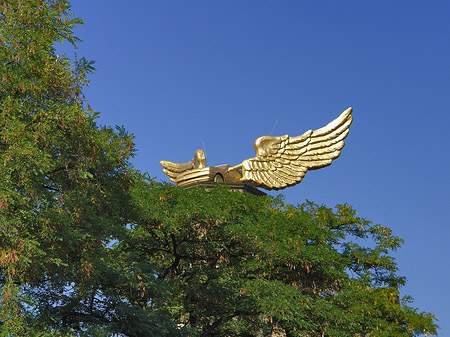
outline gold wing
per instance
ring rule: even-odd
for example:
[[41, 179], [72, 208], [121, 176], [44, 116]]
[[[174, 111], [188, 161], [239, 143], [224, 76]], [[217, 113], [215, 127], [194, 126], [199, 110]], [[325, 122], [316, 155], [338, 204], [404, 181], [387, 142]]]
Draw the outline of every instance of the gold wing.
[[191, 162], [183, 163], [177, 163], [169, 161], [160, 161], [160, 165], [164, 167], [163, 171], [169, 178], [172, 182], [176, 183], [176, 179], [178, 175], [186, 171], [190, 170], [194, 168], [194, 164], [191, 160]]
[[171, 182], [177, 183], [177, 177], [181, 174], [193, 169], [202, 168], [206, 167], [206, 159], [204, 151], [199, 149], [195, 151], [192, 161], [185, 163], [177, 163], [169, 161], [160, 161], [160, 165], [164, 167], [163, 172], [170, 177]]
[[348, 134], [350, 125], [352, 122], [352, 108], [348, 108], [337, 118], [324, 127], [314, 131], [310, 130], [299, 136], [295, 137], [290, 137], [286, 135], [279, 137], [264, 136], [259, 138], [255, 141], [255, 145], [256, 157], [245, 160], [242, 164], [242, 181], [248, 181], [255, 185], [268, 189], [282, 189], [300, 183], [307, 171], [321, 168], [330, 165], [334, 159], [338, 158], [341, 150], [345, 146], [344, 140]]

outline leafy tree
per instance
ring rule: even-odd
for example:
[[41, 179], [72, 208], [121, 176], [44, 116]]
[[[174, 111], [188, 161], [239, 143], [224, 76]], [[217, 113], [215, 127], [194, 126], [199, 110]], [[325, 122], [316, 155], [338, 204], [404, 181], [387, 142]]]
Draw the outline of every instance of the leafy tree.
[[[129, 237], [117, 246], [132, 272], [136, 273], [143, 291], [136, 299], [142, 305], [169, 315], [181, 326], [192, 328], [191, 336], [251, 336], [284, 334], [288, 336], [411, 336], [436, 333], [434, 316], [409, 307], [410, 297], [400, 299], [398, 287], [405, 283], [405, 279], [397, 275], [397, 266], [390, 252], [398, 248], [403, 241], [392, 234], [391, 230], [358, 217], [349, 205], [338, 205], [335, 210], [309, 202], [296, 206], [285, 204], [281, 198], [260, 197], [227, 191], [226, 187], [206, 191], [199, 189], [187, 191], [166, 185], [159, 185], [150, 180], [146, 182], [141, 181], [135, 185], [135, 199], [142, 208], [137, 212], [139, 218], [129, 231]], [[173, 295], [160, 301], [150, 301], [145, 289], [151, 289], [155, 276], [166, 283]]]
[[78, 42], [72, 31], [81, 21], [70, 16], [70, 4], [64, 0], [0, 0], [0, 336], [250, 336], [282, 334], [289, 336], [411, 336], [437, 332], [433, 315], [410, 308], [409, 298], [400, 298], [398, 288], [406, 281], [397, 274], [397, 267], [390, 253], [402, 243], [389, 229], [359, 218], [351, 207], [342, 204], [334, 210], [308, 202], [297, 206], [287, 205], [280, 198], [260, 197], [230, 192], [225, 188], [186, 191], [169, 185], [156, 183], [137, 172], [128, 162], [134, 151], [133, 138], [123, 130], [97, 126], [96, 114], [82, 96], [94, 64], [82, 58], [72, 60], [55, 50], [55, 44], [65, 41], [74, 44]]
[[[96, 335], [103, 331], [127, 331], [131, 329], [126, 322], [150, 315], [130, 303], [117, 288], [125, 278], [111, 251], [111, 243], [123, 236], [131, 214], [129, 190], [134, 172], [128, 161], [134, 150], [133, 139], [122, 130], [96, 126], [97, 114], [91, 111], [83, 96], [82, 89], [88, 84], [87, 75], [93, 70], [92, 63], [82, 58], [73, 62], [63, 54], [56, 54], [54, 44], [65, 41], [74, 44], [78, 41], [72, 31], [81, 21], [70, 16], [68, 1], [38, 0], [6, 0], [0, 2], [0, 271], [0, 336], [15, 336], [60, 333], [85, 332], [89, 335]], [[162, 319], [155, 326], [165, 326]]]

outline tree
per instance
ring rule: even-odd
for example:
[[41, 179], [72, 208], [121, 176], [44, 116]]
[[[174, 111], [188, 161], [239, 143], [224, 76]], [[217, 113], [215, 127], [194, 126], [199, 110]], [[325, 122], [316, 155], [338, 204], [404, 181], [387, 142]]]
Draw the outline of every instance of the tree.
[[[176, 319], [177, 325], [192, 328], [191, 336], [252, 336], [265, 335], [308, 336], [411, 336], [436, 333], [434, 316], [409, 307], [410, 297], [400, 298], [398, 289], [406, 280], [398, 275], [394, 258], [388, 254], [399, 247], [402, 240], [392, 234], [391, 230], [358, 217], [349, 205], [338, 205], [335, 210], [309, 202], [295, 206], [285, 204], [281, 198], [261, 197], [226, 191], [226, 187], [206, 191], [199, 189], [187, 191], [166, 185], [158, 185], [150, 180], [135, 186], [135, 200], [140, 204], [139, 217], [129, 231], [129, 237], [116, 247], [141, 283], [143, 296], [136, 300], [153, 310], [162, 311]], [[166, 283], [173, 295], [162, 300], [149, 302], [145, 290], [151, 288], [154, 275]], [[367, 247], [360, 244], [364, 240], [369, 242]]]
[[91, 334], [98, 334], [104, 325], [119, 325], [130, 315], [135, 315], [134, 308], [107, 283], [122, 272], [112, 260], [110, 245], [112, 240], [119, 240], [125, 231], [131, 213], [128, 190], [132, 180], [133, 170], [128, 160], [135, 150], [132, 138], [123, 130], [97, 126], [95, 122], [97, 114], [90, 109], [81, 90], [88, 84], [87, 75], [93, 70], [92, 63], [82, 58], [73, 62], [63, 54], [57, 54], [54, 47], [56, 43], [64, 41], [74, 44], [78, 41], [72, 31], [81, 21], [70, 16], [68, 1], [7, 0], [0, 2], [0, 146], [1, 155], [0, 178], [0, 289], [2, 298], [0, 304], [0, 335], [15, 336], [81, 331]]
[[[358, 216], [350, 206], [342, 205], [333, 210], [309, 202], [296, 206], [287, 205], [280, 198], [260, 197], [230, 192], [225, 188], [187, 191], [151, 180], [134, 169], [129, 161], [134, 152], [133, 138], [121, 128], [100, 127], [96, 123], [97, 116], [83, 96], [83, 89], [89, 82], [87, 77], [93, 70], [93, 63], [82, 58], [73, 60], [55, 50], [55, 44], [64, 41], [74, 44], [78, 42], [72, 31], [81, 21], [70, 16], [70, 4], [64, 0], [1, 0], [0, 5], [0, 279], [0, 336], [244, 336], [267, 335], [276, 330], [288, 336], [410, 336], [437, 331], [433, 316], [408, 306], [408, 298], [400, 299], [398, 289], [406, 280], [396, 274], [397, 266], [389, 252], [399, 247], [401, 241], [387, 228], [373, 225]], [[359, 242], [368, 238], [373, 240], [373, 246], [365, 247]]]

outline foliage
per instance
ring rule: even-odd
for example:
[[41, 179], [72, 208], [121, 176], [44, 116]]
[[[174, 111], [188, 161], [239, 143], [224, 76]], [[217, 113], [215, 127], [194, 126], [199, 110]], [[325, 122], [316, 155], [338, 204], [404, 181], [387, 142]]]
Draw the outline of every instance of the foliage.
[[[408, 307], [408, 298], [400, 299], [398, 287], [405, 283], [405, 279], [396, 275], [397, 267], [393, 258], [389, 253], [399, 247], [402, 240], [392, 234], [391, 230], [358, 217], [349, 205], [338, 205], [335, 210], [309, 202], [297, 206], [287, 205], [279, 198], [261, 197], [229, 192], [225, 187], [206, 191], [199, 189], [187, 191], [167, 185], [159, 185], [150, 180], [144, 183], [141, 179], [135, 186], [135, 198], [140, 206], [136, 223], [130, 228], [128, 239], [117, 246], [133, 270], [138, 276], [144, 293], [136, 301], [155, 310], [162, 311], [176, 319], [179, 326], [194, 328], [192, 335], [205, 336], [255, 336], [261, 334], [269, 335], [271, 331], [283, 331], [289, 336], [409, 336], [435, 332], [434, 316]], [[173, 296], [161, 301], [149, 301], [152, 295], [144, 294], [146, 289], [150, 289], [155, 276], [169, 285]], [[145, 272], [144, 264], [156, 269]], [[372, 244], [366, 246], [360, 245], [364, 240]], [[143, 262], [133, 265], [136, 260]]]
[[134, 151], [133, 137], [120, 128], [99, 127], [96, 123], [97, 113], [91, 110], [82, 93], [94, 64], [82, 58], [73, 60], [55, 51], [55, 44], [65, 41], [74, 44], [78, 42], [72, 31], [81, 21], [70, 16], [70, 4], [64, 0], [1, 0], [0, 8], [0, 336], [246, 336], [269, 335], [275, 330], [288, 336], [413, 336], [437, 331], [433, 315], [410, 308], [409, 298], [400, 299], [398, 288], [406, 281], [397, 274], [397, 267], [390, 253], [402, 243], [389, 229], [361, 219], [349, 205], [340, 205], [334, 210], [309, 202], [296, 206], [285, 204], [281, 198], [261, 197], [229, 192], [224, 186], [208, 191], [199, 189], [186, 191], [166, 184], [159, 184], [137, 172], [128, 162]]
[[[83, 325], [97, 326], [104, 318], [97, 315], [100, 305], [92, 306], [92, 295], [105, 274], [116, 273], [109, 261], [111, 257], [107, 243], [123, 234], [128, 219], [129, 201], [128, 189], [130, 185], [132, 172], [128, 159], [134, 152], [132, 138], [123, 131], [97, 127], [95, 122], [96, 114], [85, 107], [82, 90], [88, 83], [86, 76], [93, 70], [92, 63], [82, 59], [72, 63], [66, 56], [55, 53], [54, 44], [63, 40], [74, 43], [78, 40], [72, 35], [72, 29], [82, 21], [70, 18], [68, 1], [10, 1], [0, 2], [0, 149], [1, 155], [0, 180], [0, 289], [2, 297], [0, 305], [0, 336], [36, 334], [32, 331], [71, 331], [77, 328], [85, 315], [90, 316]], [[121, 300], [121, 310], [126, 314], [127, 307]]]

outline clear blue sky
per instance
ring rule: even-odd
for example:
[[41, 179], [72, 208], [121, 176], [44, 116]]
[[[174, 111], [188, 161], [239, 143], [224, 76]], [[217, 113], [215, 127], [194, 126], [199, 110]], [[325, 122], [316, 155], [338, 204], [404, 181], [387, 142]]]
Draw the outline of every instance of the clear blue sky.
[[136, 167], [159, 180], [166, 180], [159, 164], [160, 160], [189, 161], [197, 148], [206, 148], [207, 165], [237, 164], [254, 155], [253, 142], [258, 136], [269, 135], [279, 116], [273, 135], [298, 135], [309, 129], [322, 127], [351, 105], [354, 109], [354, 120], [341, 157], [328, 168], [308, 173], [302, 183], [283, 192], [288, 203], [297, 204], [307, 199], [332, 207], [339, 203], [352, 204], [360, 215], [388, 227], [407, 241], [396, 254], [401, 273], [409, 280], [401, 292], [415, 297], [414, 307], [437, 314], [441, 328], [439, 336], [450, 337], [450, 216], [450, 135], [450, 1], [273, 1], [260, 0], [202, 1], [110, 1], [73, 0], [73, 12], [86, 23], [75, 31], [84, 42], [79, 45], [78, 54], [96, 61], [97, 71], [86, 94], [93, 108], [101, 113], [100, 124], [123, 125], [136, 136], [137, 154], [133, 161]]

